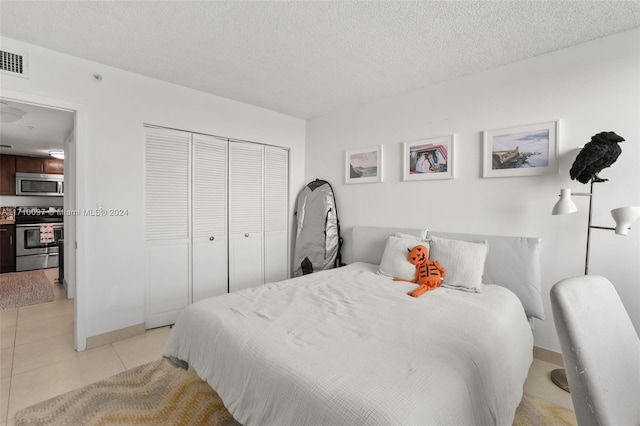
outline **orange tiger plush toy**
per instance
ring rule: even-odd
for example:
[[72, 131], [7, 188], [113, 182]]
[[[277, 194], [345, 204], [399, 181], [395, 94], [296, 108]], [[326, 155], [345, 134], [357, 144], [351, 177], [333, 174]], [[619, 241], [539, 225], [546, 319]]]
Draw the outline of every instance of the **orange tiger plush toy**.
[[416, 266], [416, 278], [411, 281], [400, 278], [394, 278], [393, 281], [405, 281], [419, 284], [418, 288], [407, 294], [416, 298], [428, 291], [437, 288], [442, 284], [446, 271], [437, 261], [430, 261], [428, 258], [428, 250], [424, 245], [419, 245], [409, 250], [408, 259], [410, 263]]

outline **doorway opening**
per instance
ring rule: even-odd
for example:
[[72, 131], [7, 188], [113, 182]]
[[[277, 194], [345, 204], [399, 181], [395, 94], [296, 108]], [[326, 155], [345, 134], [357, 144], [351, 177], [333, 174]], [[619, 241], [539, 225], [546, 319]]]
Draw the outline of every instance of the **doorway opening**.
[[[2, 161], [2, 190], [0, 196], [3, 224], [7, 224], [11, 236], [7, 250], [11, 250], [12, 264], [4, 267], [1, 276], [15, 275], [23, 279], [26, 275], [41, 273], [53, 288], [54, 304], [58, 301], [72, 299], [70, 303], [60, 303], [54, 306], [63, 306], [73, 314], [74, 346], [76, 350], [85, 350], [85, 339], [79, 336], [77, 277], [77, 232], [78, 224], [76, 187], [76, 150], [78, 135], [78, 108], [66, 102], [24, 94], [0, 97], [0, 121], [0, 157]], [[40, 301], [35, 299], [24, 307]]]

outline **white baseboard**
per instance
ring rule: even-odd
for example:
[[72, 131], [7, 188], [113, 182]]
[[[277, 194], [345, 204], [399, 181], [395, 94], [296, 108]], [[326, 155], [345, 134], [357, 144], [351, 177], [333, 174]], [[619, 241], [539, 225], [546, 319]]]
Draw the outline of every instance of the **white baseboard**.
[[533, 350], [533, 354], [534, 358], [547, 362], [555, 364], [563, 368], [563, 361], [562, 354], [551, 350], [535, 346], [534, 346]]
[[86, 345], [87, 350], [102, 346], [119, 341], [142, 334], [146, 331], [145, 324], [141, 323], [136, 325], [90, 337], [87, 338]]

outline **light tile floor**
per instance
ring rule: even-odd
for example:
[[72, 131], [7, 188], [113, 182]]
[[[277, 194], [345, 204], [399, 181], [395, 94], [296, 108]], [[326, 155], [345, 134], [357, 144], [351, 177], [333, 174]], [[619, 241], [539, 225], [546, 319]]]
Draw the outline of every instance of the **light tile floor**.
[[[170, 331], [169, 327], [150, 330], [141, 335], [83, 352], [76, 352], [73, 348], [73, 300], [68, 300], [63, 289], [52, 281], [57, 277], [57, 269], [46, 271], [54, 286], [55, 301], [11, 310], [0, 311], [0, 426], [12, 426], [15, 413], [21, 409], [55, 396], [160, 358]], [[524, 386], [524, 392], [572, 409], [570, 395], [553, 385], [549, 378], [550, 371], [558, 367], [554, 364], [534, 359]]]
[[16, 412], [33, 404], [160, 358], [170, 331], [168, 327], [150, 330], [142, 335], [83, 352], [75, 352], [74, 347], [74, 302], [66, 298], [64, 289], [53, 282], [57, 275], [57, 269], [45, 270], [54, 287], [54, 301], [15, 309], [0, 311], [0, 426], [12, 425]]

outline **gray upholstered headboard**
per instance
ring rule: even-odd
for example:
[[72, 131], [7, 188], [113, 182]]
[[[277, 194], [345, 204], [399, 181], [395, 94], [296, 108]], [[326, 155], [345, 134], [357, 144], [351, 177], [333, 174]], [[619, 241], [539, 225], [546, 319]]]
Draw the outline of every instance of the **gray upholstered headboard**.
[[541, 239], [528, 237], [514, 237], [472, 234], [451, 233], [431, 231], [424, 229], [356, 226], [350, 229], [345, 229], [345, 238], [343, 254], [345, 263], [360, 262], [380, 264], [386, 243], [386, 236], [399, 232], [424, 237], [430, 236], [474, 242], [487, 241], [488, 245], [488, 252], [482, 281], [486, 284], [494, 284], [502, 286], [512, 291], [521, 301], [528, 317], [544, 319], [544, 312], [541, 294], [541, 278], [540, 261]]
[[417, 236], [425, 239], [428, 232], [424, 229], [406, 228], [355, 226], [345, 232], [343, 258], [345, 263], [362, 262], [379, 265], [382, 258], [386, 242], [386, 236], [394, 234], [398, 232]]

